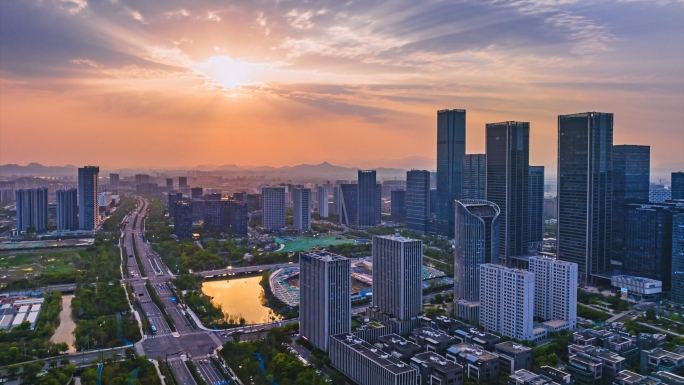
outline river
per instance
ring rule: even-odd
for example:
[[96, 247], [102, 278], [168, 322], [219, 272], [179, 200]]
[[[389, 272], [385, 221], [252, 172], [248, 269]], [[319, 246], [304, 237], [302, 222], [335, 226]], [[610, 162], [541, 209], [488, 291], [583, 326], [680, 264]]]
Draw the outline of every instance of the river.
[[264, 305], [264, 294], [263, 289], [260, 285], [261, 276], [252, 276], [254, 277], [239, 278], [227, 280], [205, 281], [202, 286], [202, 293], [208, 296], [213, 297], [212, 302], [217, 305], [221, 306], [225, 315], [232, 317], [243, 317], [247, 324], [264, 323], [272, 320], [271, 317], [275, 317], [276, 321], [283, 318], [278, 315], [274, 314], [272, 310]]

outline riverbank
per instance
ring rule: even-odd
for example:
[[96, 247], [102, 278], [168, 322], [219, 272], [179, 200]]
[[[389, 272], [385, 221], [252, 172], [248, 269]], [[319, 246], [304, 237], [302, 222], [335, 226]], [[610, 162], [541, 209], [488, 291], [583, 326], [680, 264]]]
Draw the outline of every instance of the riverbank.
[[73, 333], [76, 327], [76, 325], [71, 316], [71, 303], [74, 295], [64, 295], [62, 298], [62, 309], [59, 316], [60, 320], [60, 323], [51, 339], [52, 342], [57, 343], [65, 343], [69, 346], [68, 352], [71, 353], [76, 351], [74, 344], [75, 341]]

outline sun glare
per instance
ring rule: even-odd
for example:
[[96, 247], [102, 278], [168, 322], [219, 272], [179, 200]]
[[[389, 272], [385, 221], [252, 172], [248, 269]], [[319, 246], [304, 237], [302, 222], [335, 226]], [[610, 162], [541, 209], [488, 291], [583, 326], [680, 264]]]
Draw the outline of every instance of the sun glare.
[[256, 68], [254, 64], [246, 62], [242, 62], [236, 61], [227, 56], [214, 56], [196, 66], [196, 70], [205, 76], [209, 78], [211, 82], [220, 87], [227, 89], [235, 89], [252, 83], [252, 77]]

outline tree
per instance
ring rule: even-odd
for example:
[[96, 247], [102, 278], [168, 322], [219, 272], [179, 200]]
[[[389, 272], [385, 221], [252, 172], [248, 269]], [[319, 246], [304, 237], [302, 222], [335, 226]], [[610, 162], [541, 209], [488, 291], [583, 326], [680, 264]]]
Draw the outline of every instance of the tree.
[[10, 365], [7, 369], [7, 375], [11, 377], [16, 375], [19, 371], [21, 367], [20, 365], [16, 364], [12, 365]]
[[656, 313], [654, 308], [653, 307], [649, 307], [646, 311], [646, 319], [655, 322], [656, 320]]

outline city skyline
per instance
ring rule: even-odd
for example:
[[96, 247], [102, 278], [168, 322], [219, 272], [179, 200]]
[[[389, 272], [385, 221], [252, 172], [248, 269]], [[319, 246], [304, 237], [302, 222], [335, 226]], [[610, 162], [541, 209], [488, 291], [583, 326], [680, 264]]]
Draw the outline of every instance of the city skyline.
[[[143, 5], [125, 3], [99, 4], [82, 1], [42, 2], [5, 3], [1, 17], [0, 52], [3, 57], [0, 98], [0, 164], [38, 162], [50, 165], [98, 164], [104, 167], [187, 167], [196, 164], [267, 164], [278, 166], [306, 163], [388, 160], [415, 156], [436, 159], [435, 110], [446, 108], [468, 110], [466, 153], [483, 153], [485, 123], [510, 119], [531, 122], [530, 162], [555, 170], [556, 155], [549, 145], [557, 142], [556, 117], [576, 111], [608, 111], [616, 114], [615, 144], [641, 144], [653, 147], [652, 165], [683, 162], [681, 134], [682, 44], [681, 5], [676, 2], [606, 2], [591, 4], [580, 2], [439, 3], [422, 6], [320, 3], [315, 6], [297, 3], [221, 5], [202, 1], [184, 7], [156, 2]], [[335, 136], [334, 146], [318, 146]], [[111, 151], [102, 151], [94, 142], [106, 144]], [[648, 138], [642, 138], [644, 126], [649, 128]], [[181, 150], [185, 157], [169, 156]]]

